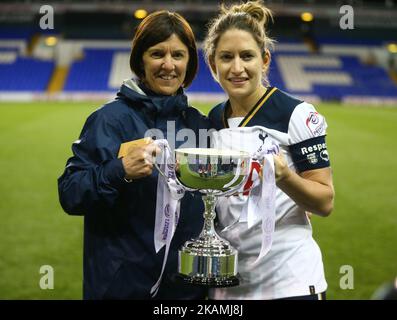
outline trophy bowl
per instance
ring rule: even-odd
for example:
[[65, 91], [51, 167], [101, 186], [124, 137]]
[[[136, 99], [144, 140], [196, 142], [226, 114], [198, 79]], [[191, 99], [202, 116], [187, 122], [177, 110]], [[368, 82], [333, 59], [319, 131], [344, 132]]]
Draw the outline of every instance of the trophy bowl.
[[250, 157], [249, 153], [232, 150], [197, 148], [183, 148], [175, 150], [176, 170], [176, 178], [189, 191], [200, 191], [203, 195], [203, 200], [205, 205], [203, 230], [197, 239], [188, 240], [179, 251], [179, 258], [178, 271], [181, 278], [188, 283], [213, 287], [224, 287], [235, 286], [239, 284], [237, 265], [238, 259], [238, 251], [231, 246], [229, 242], [223, 239], [216, 233], [214, 225], [216, 197], [234, 193], [244, 185], [248, 177], [250, 164]]

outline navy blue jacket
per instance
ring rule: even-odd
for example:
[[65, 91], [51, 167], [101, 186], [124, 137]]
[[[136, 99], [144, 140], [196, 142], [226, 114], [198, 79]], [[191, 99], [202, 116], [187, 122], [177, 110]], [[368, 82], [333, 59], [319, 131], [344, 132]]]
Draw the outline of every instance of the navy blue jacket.
[[[166, 138], [167, 121], [175, 121], [176, 131], [188, 127], [196, 131], [200, 128], [207, 128], [208, 120], [195, 109], [188, 106], [186, 97], [181, 90], [176, 96], [163, 96], [153, 95], [147, 90], [148, 95], [138, 93], [131, 80], [129, 85], [123, 84], [115, 100], [104, 105], [89, 116], [83, 128], [79, 139], [72, 146], [73, 156], [68, 160], [64, 173], [58, 180], [58, 187], [60, 202], [65, 212], [72, 215], [84, 215], [84, 279], [83, 283], [84, 299], [150, 299], [150, 290], [160, 275], [164, 253], [164, 246], [156, 255], [154, 246], [155, 204], [158, 172], [154, 168], [153, 175], [128, 183], [124, 179], [125, 174], [121, 160], [116, 157], [121, 143], [142, 138], [147, 130], [151, 128], [160, 129]], [[203, 299], [207, 293], [205, 289], [180, 283], [176, 278], [178, 257], [177, 252], [184, 242], [199, 235], [203, 222], [202, 214], [204, 209], [200, 194], [187, 192], [182, 200], [180, 219], [172, 241], [165, 272], [156, 299]], [[177, 141], [176, 147], [182, 143]]]

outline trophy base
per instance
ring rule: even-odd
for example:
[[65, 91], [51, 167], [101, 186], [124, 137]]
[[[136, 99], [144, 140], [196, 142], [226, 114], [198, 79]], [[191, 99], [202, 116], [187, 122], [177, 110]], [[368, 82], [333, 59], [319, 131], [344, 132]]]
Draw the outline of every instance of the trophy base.
[[239, 280], [237, 276], [224, 277], [214, 278], [208, 278], [197, 276], [187, 276], [182, 274], [178, 274], [178, 278], [182, 280], [185, 284], [186, 283], [193, 285], [208, 287], [216, 288], [225, 287], [231, 287], [238, 286], [239, 284]]
[[238, 255], [237, 251], [225, 241], [215, 237], [210, 240], [206, 239], [198, 239], [186, 242], [179, 252], [179, 264], [178, 268], [179, 276], [186, 283], [197, 285], [212, 287], [227, 287], [236, 286], [240, 283], [237, 274], [237, 265]]

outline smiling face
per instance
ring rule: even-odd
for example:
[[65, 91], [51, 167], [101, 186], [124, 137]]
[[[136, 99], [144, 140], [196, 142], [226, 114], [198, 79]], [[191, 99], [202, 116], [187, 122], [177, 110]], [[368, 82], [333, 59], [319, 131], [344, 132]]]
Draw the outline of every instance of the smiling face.
[[143, 54], [144, 78], [142, 79], [146, 86], [156, 93], [166, 95], [172, 95], [176, 93], [179, 88], [183, 85], [185, 79], [189, 57], [189, 52], [187, 46], [173, 33], [168, 39], [153, 46], [148, 48]]
[[254, 104], [260, 97], [263, 93], [265, 88], [262, 83], [262, 79], [263, 73], [267, 70], [270, 60], [268, 53], [263, 58], [260, 48], [251, 34], [247, 31], [236, 29], [228, 29], [219, 39], [216, 48], [214, 56], [211, 62], [211, 67], [219, 82], [228, 95], [231, 100], [237, 100], [241, 101], [244, 99], [246, 104]]

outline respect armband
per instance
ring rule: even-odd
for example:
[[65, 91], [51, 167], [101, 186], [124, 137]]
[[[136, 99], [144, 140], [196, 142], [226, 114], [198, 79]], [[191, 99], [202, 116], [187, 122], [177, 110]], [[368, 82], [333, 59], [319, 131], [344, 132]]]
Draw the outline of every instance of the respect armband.
[[306, 140], [293, 145], [290, 145], [289, 148], [293, 161], [296, 167], [298, 172], [301, 172], [309, 170], [324, 168], [330, 166], [329, 156], [325, 140], [325, 135]]

